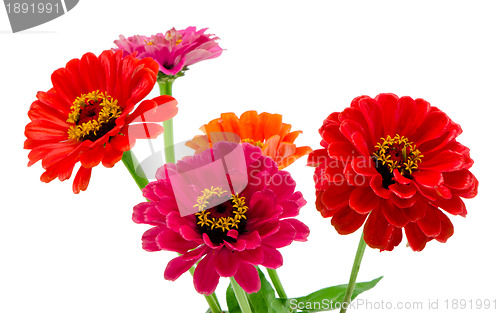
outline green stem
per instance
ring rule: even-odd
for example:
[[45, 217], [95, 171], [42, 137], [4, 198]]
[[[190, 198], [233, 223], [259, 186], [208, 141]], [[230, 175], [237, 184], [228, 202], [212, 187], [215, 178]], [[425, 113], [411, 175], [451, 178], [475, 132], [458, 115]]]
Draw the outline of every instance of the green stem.
[[207, 302], [209, 306], [212, 313], [221, 313], [221, 309], [217, 299], [214, 293], [213, 293], [209, 295], [204, 295]]
[[[213, 293], [209, 295], [204, 295], [205, 299], [209, 306], [212, 313], [221, 313], [221, 308], [218, 300], [215, 294], [216, 293]], [[194, 266], [189, 269], [191, 276], [194, 276], [194, 272], [195, 268]]]
[[340, 313], [345, 313], [349, 304], [351, 300], [360, 266], [366, 246], [366, 244], [363, 238], [363, 232], [360, 239], [352, 268], [348, 286], [345, 295]]
[[234, 292], [240, 307], [242, 313], [252, 313], [252, 311], [249, 304], [246, 292], [239, 285], [232, 276], [231, 278], [230, 276], [230, 281]]
[[125, 151], [122, 156], [122, 161], [131, 175], [138, 186], [141, 190], [149, 183], [148, 179], [146, 178], [145, 177], [143, 170], [135, 156], [131, 150], [127, 151]]
[[[164, 132], [164, 144], [165, 158], [167, 163], [175, 163], [174, 139], [173, 134], [173, 119], [171, 119], [163, 122]], [[160, 95], [172, 95], [172, 87], [174, 80], [160, 80], [158, 82], [160, 90]]]
[[[164, 132], [164, 144], [165, 158], [167, 163], [175, 163], [174, 137], [173, 136], [173, 119], [171, 119], [163, 122]], [[169, 79], [165, 80], [163, 79], [157, 81], [160, 89], [160, 95], [172, 95], [172, 86], [175, 79]], [[208, 295], [204, 295], [212, 313], [221, 313], [221, 308], [217, 297], [215, 293]], [[190, 273], [193, 277], [195, 268], [194, 266], [189, 269]]]
[[267, 268], [267, 271], [269, 275], [274, 287], [277, 292], [279, 297], [282, 298], [286, 299], [288, 298], [283, 286], [278, 275], [276, 270]]

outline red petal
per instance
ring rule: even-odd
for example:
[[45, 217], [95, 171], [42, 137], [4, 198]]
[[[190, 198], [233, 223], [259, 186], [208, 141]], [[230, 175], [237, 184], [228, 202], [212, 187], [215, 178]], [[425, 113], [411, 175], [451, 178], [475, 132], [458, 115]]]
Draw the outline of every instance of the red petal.
[[415, 201], [413, 205], [407, 208], [403, 208], [402, 210], [405, 215], [411, 222], [415, 222], [425, 216], [428, 205], [429, 206], [425, 201], [420, 199], [420, 200]]
[[392, 235], [394, 226], [390, 225], [387, 221], [383, 214], [381, 209], [378, 209], [371, 212], [364, 226], [364, 239], [367, 245], [373, 248], [383, 249], [387, 248], [390, 242]]
[[351, 191], [355, 188], [345, 185], [338, 186], [332, 185], [326, 189], [322, 195], [321, 199], [322, 203], [326, 206], [328, 210], [334, 211], [339, 209], [348, 205]]
[[356, 188], [351, 192], [349, 199], [349, 205], [352, 209], [361, 214], [366, 214], [378, 207], [380, 203], [380, 198], [368, 187], [362, 187]]
[[105, 150], [103, 146], [101, 146], [87, 151], [81, 155], [80, 160], [81, 163], [83, 167], [89, 168], [97, 166], [102, 160]]
[[417, 146], [420, 144], [438, 137], [443, 134], [449, 122], [449, 117], [444, 113], [440, 111], [435, 111], [429, 113], [426, 118], [417, 130], [416, 130], [413, 140]]
[[381, 251], [391, 251], [397, 246], [401, 243], [402, 239], [402, 230], [399, 228], [394, 227], [392, 233], [391, 238], [388, 245], [385, 249], [381, 249]]
[[155, 138], [162, 133], [163, 133], [163, 127], [157, 124], [153, 123], [143, 123], [139, 124], [135, 124], [129, 125], [128, 130], [128, 135], [132, 138], [138, 139], [142, 139]]
[[438, 210], [438, 215], [441, 221], [441, 232], [435, 239], [440, 242], [444, 243], [452, 236], [454, 232], [454, 228], [453, 225], [449, 219], [446, 215], [439, 211]]
[[387, 221], [391, 224], [400, 228], [406, 226], [406, 225], [409, 221], [408, 217], [405, 215], [403, 211], [390, 201], [386, 201], [381, 204], [381, 208], [384, 215]]
[[426, 161], [424, 156], [422, 164], [419, 165], [419, 168], [423, 170], [428, 169], [426, 170], [431, 170], [443, 172], [450, 172], [462, 169], [464, 165], [464, 157], [459, 153], [451, 151], [444, 151], [434, 156], [428, 161]]
[[379, 174], [375, 168], [375, 164], [370, 157], [357, 157], [352, 160], [351, 165], [354, 171], [359, 174], [361, 175], [370, 176], [374, 176], [378, 174]]
[[394, 194], [400, 198], [405, 199], [409, 199], [414, 196], [417, 190], [415, 186], [413, 185], [405, 185], [397, 183], [390, 185], [389, 188]]
[[404, 229], [405, 229], [405, 233], [408, 240], [408, 242], [413, 251], [422, 251], [425, 247], [428, 240], [427, 236], [423, 233], [417, 224], [415, 223], [410, 222]]
[[421, 185], [426, 187], [433, 188], [437, 186], [442, 185], [444, 181], [442, 174], [438, 171], [420, 170], [416, 171], [412, 175], [415, 181]]
[[177, 101], [173, 97], [166, 95], [162, 95], [164, 96], [157, 97], [151, 100], [145, 100], [137, 107], [135, 111], [128, 116], [126, 122], [127, 124], [137, 122], [162, 122], [168, 120], [172, 118], [177, 114], [178, 110], [177, 105]]
[[433, 203], [440, 208], [453, 215], [460, 215], [465, 216], [466, 212], [466, 208], [464, 203], [461, 198], [457, 195], [452, 195], [452, 199], [439, 199]]
[[428, 237], [435, 237], [440, 234], [441, 230], [441, 222], [438, 215], [437, 211], [440, 211], [431, 205], [427, 207], [425, 216], [417, 221], [418, 225], [424, 234]]
[[349, 207], [344, 208], [339, 210], [332, 216], [331, 223], [336, 229], [339, 234], [343, 235], [352, 233], [358, 229], [362, 226], [368, 214], [360, 214], [356, 212]]
[[376, 175], [375, 177], [374, 175], [370, 181], [370, 186], [375, 193], [376, 194], [380, 197], [385, 199], [389, 199], [392, 193], [388, 188], [383, 187], [381, 175]]
[[76, 195], [77, 194], [81, 191], [85, 191], [87, 188], [90, 180], [92, 168], [86, 168], [82, 166], [81, 166], [78, 171], [74, 179], [73, 184], [73, 191]]

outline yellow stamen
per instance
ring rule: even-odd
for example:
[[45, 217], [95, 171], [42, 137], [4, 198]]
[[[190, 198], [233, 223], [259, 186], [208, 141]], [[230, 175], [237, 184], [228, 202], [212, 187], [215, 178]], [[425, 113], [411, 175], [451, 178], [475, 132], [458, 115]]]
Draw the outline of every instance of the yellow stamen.
[[[71, 107], [71, 111], [68, 116], [67, 122], [74, 124], [68, 130], [68, 139], [75, 139], [80, 141], [93, 132], [95, 136], [102, 126], [110, 121], [110, 120], [118, 118], [122, 112], [122, 108], [117, 103], [118, 101], [114, 99], [105, 92], [104, 93], [97, 90], [86, 94], [83, 94], [79, 97], [76, 98]], [[101, 108], [97, 119], [90, 120], [86, 122], [79, 124], [80, 116], [81, 113], [84, 108], [89, 105], [89, 102], [96, 102]]]
[[248, 139], [243, 139], [241, 140], [242, 142], [249, 143], [260, 148], [263, 148], [264, 145], [265, 144], [260, 141], [255, 141], [252, 139], [246, 138]]
[[[198, 220], [197, 224], [201, 227], [208, 227], [212, 230], [217, 229], [227, 232], [232, 229], [238, 229], [239, 224], [243, 219], [247, 219], [246, 214], [248, 208], [245, 204], [245, 197], [240, 197], [236, 194], [231, 196], [232, 205], [234, 209], [232, 212], [235, 216], [221, 217], [217, 218], [209, 216], [211, 211], [205, 210], [195, 214]], [[199, 197], [194, 207], [206, 209], [209, 203], [208, 198], [211, 196], [219, 197], [227, 191], [223, 190], [219, 187], [211, 187], [211, 189], [205, 189], [202, 196]]]
[[[377, 151], [374, 154], [378, 161], [387, 166], [391, 173], [396, 169], [400, 170], [401, 174], [407, 173], [409, 174], [418, 169], [418, 163], [422, 162], [423, 156], [413, 143], [409, 141], [406, 137], [397, 134], [393, 137], [388, 135], [387, 138], [380, 138], [382, 141], [376, 144]], [[394, 156], [400, 154], [399, 158]]]

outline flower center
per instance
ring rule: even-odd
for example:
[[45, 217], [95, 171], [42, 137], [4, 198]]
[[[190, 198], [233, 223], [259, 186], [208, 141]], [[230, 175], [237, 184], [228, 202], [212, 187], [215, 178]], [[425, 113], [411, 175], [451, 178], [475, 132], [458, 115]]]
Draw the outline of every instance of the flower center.
[[206, 233], [214, 244], [220, 244], [224, 241], [233, 243], [236, 240], [226, 234], [233, 229], [241, 233], [243, 232], [246, 224], [246, 213], [248, 208], [245, 204], [245, 197], [241, 197], [234, 193], [229, 200], [212, 207], [210, 204], [214, 200], [221, 197], [221, 196], [228, 191], [223, 190], [219, 187], [215, 188], [213, 187], [210, 189], [205, 189], [202, 194], [197, 200], [198, 204], [193, 207], [200, 209], [200, 212], [195, 214], [197, 218], [197, 224], [198, 228], [202, 233]]
[[97, 90], [86, 94], [83, 94], [74, 101], [67, 122], [74, 124], [68, 130], [68, 139], [75, 139], [79, 141], [89, 140], [94, 141], [100, 138], [114, 127], [116, 118], [118, 118], [122, 112], [122, 108], [117, 103], [118, 101], [114, 99], [106, 93], [101, 92]]
[[411, 142], [405, 137], [397, 134], [393, 137], [388, 135], [387, 138], [381, 138], [381, 141], [374, 147], [378, 150], [372, 154], [375, 162], [377, 171], [382, 174], [383, 180], [383, 184], [385, 188], [394, 183], [393, 178], [393, 171], [397, 169], [404, 176], [408, 178], [411, 177], [412, 172], [418, 169], [418, 165], [423, 157], [421, 153], [412, 142]]
[[255, 141], [251, 139], [247, 138], [248, 139], [243, 139], [240, 141], [244, 142], [249, 143], [262, 149], [264, 145], [265, 144], [260, 141]]
[[170, 41], [171, 44], [177, 45], [181, 43], [182, 41], [182, 35], [178, 33], [174, 28], [173, 30], [168, 30], [165, 36], [165, 39], [169, 41]]

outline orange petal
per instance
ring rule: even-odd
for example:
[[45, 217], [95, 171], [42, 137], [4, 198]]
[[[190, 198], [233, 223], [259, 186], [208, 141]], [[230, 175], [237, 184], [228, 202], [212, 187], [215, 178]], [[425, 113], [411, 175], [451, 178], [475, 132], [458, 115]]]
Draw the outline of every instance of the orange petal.
[[288, 142], [293, 143], [298, 136], [299, 135], [303, 132], [301, 131], [295, 131], [286, 135], [283, 139], [284, 142]]
[[290, 124], [282, 123], [282, 126], [279, 133], [281, 138], [283, 138], [288, 134], [289, 134], [291, 129], [291, 125]]
[[265, 125], [264, 134], [265, 139], [267, 139], [275, 135], [278, 135], [282, 125], [282, 116], [279, 114], [272, 114], [267, 120]]
[[221, 122], [222, 128], [224, 132], [230, 132], [239, 135], [240, 133], [239, 126], [239, 122], [238, 117], [234, 114], [236, 113], [228, 112], [230, 113], [225, 113], [221, 114]]
[[312, 152], [313, 150], [309, 147], [305, 146], [303, 147], [297, 147], [294, 154], [283, 159], [278, 165], [279, 165], [279, 169], [282, 169], [292, 164], [295, 160]]
[[240, 135], [242, 139], [250, 139], [259, 141], [256, 137], [255, 135], [256, 129], [258, 125], [258, 115], [256, 111], [247, 111], [242, 114], [240, 118]]
[[258, 115], [258, 119], [257, 128], [254, 135], [254, 139], [252, 140], [264, 142], [266, 138], [264, 134], [265, 130], [266, 123], [271, 114], [266, 112], [263, 112]]
[[270, 157], [273, 159], [277, 158], [276, 157], [278, 146], [280, 139], [279, 135], [274, 135], [276, 136], [273, 136], [267, 140], [266, 141], [262, 149], [263, 155], [265, 155]]

